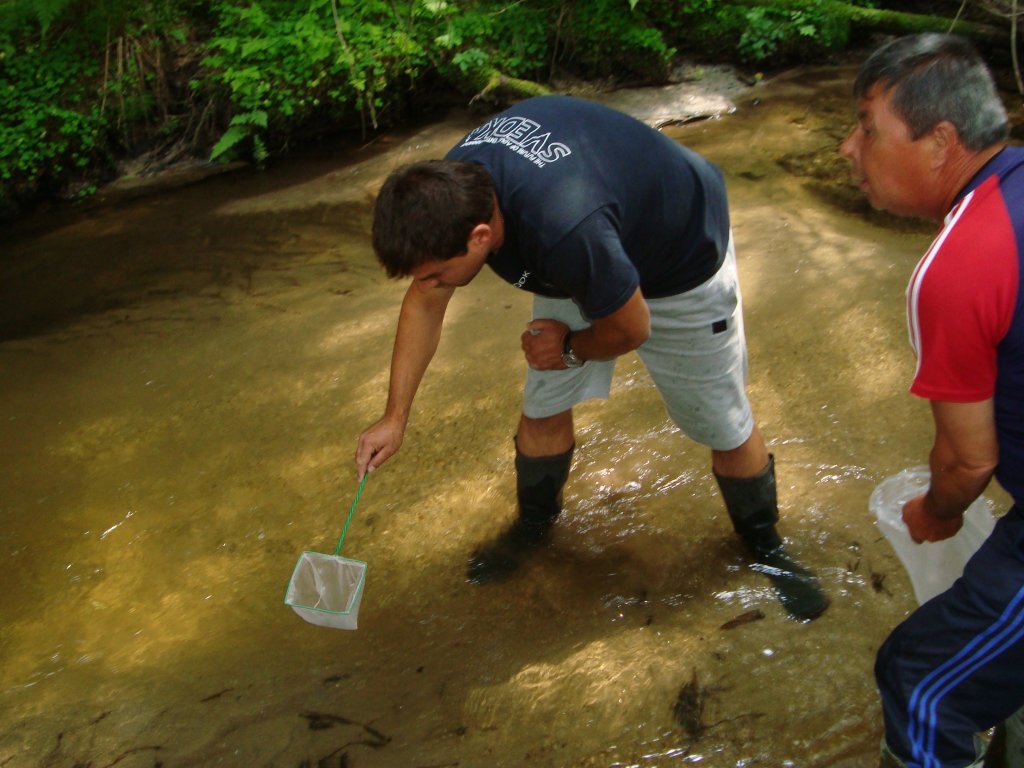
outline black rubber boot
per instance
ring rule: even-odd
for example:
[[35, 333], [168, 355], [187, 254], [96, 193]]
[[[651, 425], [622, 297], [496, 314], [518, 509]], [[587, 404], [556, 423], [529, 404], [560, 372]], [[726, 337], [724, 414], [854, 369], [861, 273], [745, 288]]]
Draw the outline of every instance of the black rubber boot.
[[1006, 723], [1000, 723], [995, 728], [986, 753], [983, 768], [1010, 768], [1007, 758], [1006, 729]]
[[984, 768], [1024, 768], [1024, 708], [1003, 722], [997, 725], [987, 751], [983, 764]]
[[753, 478], [731, 478], [715, 475], [735, 530], [751, 549], [756, 563], [755, 568], [769, 577], [784, 608], [796, 619], [806, 621], [816, 618], [825, 611], [829, 603], [815, 576], [789, 556], [785, 551], [782, 539], [774, 528], [779, 519], [774, 464], [774, 457], [770, 455], [767, 467]]
[[479, 548], [470, 559], [468, 570], [469, 581], [479, 584], [501, 581], [509, 576], [537, 549], [545, 542], [561, 509], [563, 487], [568, 477], [574, 446], [563, 454], [546, 457], [530, 457], [520, 453], [517, 446], [515, 461], [519, 515], [515, 521], [494, 540]]

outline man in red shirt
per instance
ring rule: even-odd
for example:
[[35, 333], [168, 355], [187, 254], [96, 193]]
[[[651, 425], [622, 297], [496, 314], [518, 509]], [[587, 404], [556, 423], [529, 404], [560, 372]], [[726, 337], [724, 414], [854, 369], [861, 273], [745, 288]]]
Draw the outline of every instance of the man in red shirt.
[[1005, 721], [1006, 765], [1024, 767], [1024, 728], [1019, 711], [1024, 703], [1024, 300], [1018, 284], [1024, 256], [1024, 149], [1007, 146], [1008, 120], [989, 71], [969, 43], [952, 35], [924, 34], [897, 39], [874, 52], [857, 76], [858, 122], [840, 148], [872, 205], [900, 215], [925, 217], [944, 225], [914, 272], [907, 291], [909, 335], [919, 363], [910, 392], [930, 401], [936, 433], [930, 456], [931, 484], [927, 492], [904, 505], [903, 518], [914, 541], [939, 541], [957, 534], [965, 511], [995, 476], [1015, 502], [951, 589], [924, 604], [892, 632], [879, 652], [875, 670], [886, 721], [881, 765], [920, 768], [961, 768], [983, 764], [973, 736]]

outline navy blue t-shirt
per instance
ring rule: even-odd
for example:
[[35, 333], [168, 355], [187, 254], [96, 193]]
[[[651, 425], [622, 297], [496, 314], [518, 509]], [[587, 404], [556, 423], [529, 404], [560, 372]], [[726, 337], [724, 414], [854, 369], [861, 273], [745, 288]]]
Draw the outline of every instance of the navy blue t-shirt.
[[572, 298], [589, 319], [603, 318], [621, 308], [639, 286], [647, 299], [676, 295], [702, 284], [720, 268], [728, 244], [729, 220], [724, 181], [718, 167], [636, 119], [597, 103], [566, 96], [541, 96], [517, 104], [466, 135], [445, 157], [484, 165], [493, 179], [506, 230], [502, 247], [487, 260], [496, 273], [515, 286], [542, 295]]

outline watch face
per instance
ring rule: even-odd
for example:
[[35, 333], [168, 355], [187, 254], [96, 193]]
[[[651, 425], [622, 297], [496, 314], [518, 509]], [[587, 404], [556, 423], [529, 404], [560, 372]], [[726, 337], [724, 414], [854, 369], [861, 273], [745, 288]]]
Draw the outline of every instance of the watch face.
[[569, 344], [571, 333], [567, 333], [562, 344], [562, 365], [566, 368], [579, 368], [583, 365], [583, 361], [576, 353], [572, 351], [572, 346]]

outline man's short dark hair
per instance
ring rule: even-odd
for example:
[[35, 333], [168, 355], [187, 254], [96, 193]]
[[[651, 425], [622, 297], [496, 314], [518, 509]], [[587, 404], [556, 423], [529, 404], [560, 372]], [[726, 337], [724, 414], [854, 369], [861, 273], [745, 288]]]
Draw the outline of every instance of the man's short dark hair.
[[383, 184], [375, 203], [372, 230], [372, 241], [376, 256], [390, 277], [406, 277], [418, 266], [431, 260], [446, 260], [465, 253], [470, 233], [478, 224], [489, 222], [494, 212], [495, 196], [493, 182], [488, 172], [479, 164], [450, 160], [431, 160], [406, 165], [392, 173]]
[[943, 120], [954, 124], [965, 147], [973, 151], [979, 151], [1006, 140], [1008, 133], [1007, 115], [989, 70], [972, 44], [960, 36], [935, 33], [923, 33], [898, 38], [877, 49], [862, 66], [854, 84], [854, 97], [862, 99], [876, 83], [885, 90], [894, 89], [891, 105], [896, 115], [906, 123], [914, 140], [921, 138]]

